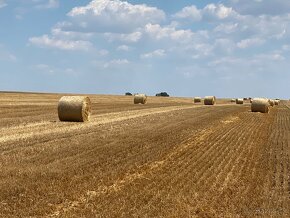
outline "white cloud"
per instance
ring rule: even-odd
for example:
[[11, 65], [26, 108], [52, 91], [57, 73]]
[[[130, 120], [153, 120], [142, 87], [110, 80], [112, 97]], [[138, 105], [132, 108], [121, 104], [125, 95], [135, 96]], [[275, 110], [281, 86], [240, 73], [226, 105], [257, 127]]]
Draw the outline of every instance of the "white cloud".
[[105, 49], [102, 49], [97, 53], [101, 56], [105, 56], [109, 55], [109, 51]]
[[203, 43], [199, 44], [195, 44], [194, 47], [195, 52], [194, 52], [192, 57], [193, 59], [197, 59], [205, 57], [207, 57], [213, 54], [213, 52], [214, 46], [213, 46], [209, 44]]
[[278, 52], [274, 52], [266, 54], [261, 54], [255, 55], [255, 58], [263, 62], [270, 61], [281, 61], [285, 60], [285, 57], [281, 54]]
[[283, 39], [287, 34], [286, 28], [285, 30], [284, 28], [281, 32], [275, 35], [273, 35], [273, 38], [275, 38], [279, 40], [279, 39]]
[[4, 0], [0, 0], [0, 8], [6, 7], [7, 5], [7, 4]]
[[165, 50], [161, 49], [157, 49], [159, 50], [156, 50], [152, 52], [143, 54], [140, 56], [142, 59], [146, 59], [150, 58], [159, 57], [165, 56]]
[[115, 59], [113, 60], [112, 60], [108, 62], [107, 62], [102, 66], [105, 68], [115, 67], [123, 65], [126, 65], [130, 63], [127, 59]]
[[227, 7], [222, 4], [208, 4], [202, 9], [197, 9], [195, 5], [185, 7], [180, 11], [176, 13], [173, 17], [176, 18], [180, 18], [189, 19], [193, 21], [202, 21], [200, 20], [207, 21], [217, 21], [221, 20], [228, 19], [238, 18], [238, 13], [231, 7]]
[[[46, 0], [40, 4], [37, 4], [35, 7], [35, 8], [40, 9], [49, 9], [58, 8], [59, 6], [59, 0]], [[38, 2], [40, 1], [35, 1]]]
[[219, 58], [213, 61], [209, 62], [209, 64], [208, 65], [212, 67], [214, 67], [220, 65], [227, 65], [231, 64], [231, 65], [235, 64], [239, 64], [239, 63], [243, 62], [243, 60], [238, 58], [230, 57], [226, 56], [226, 57]]
[[165, 20], [165, 13], [161, 10], [154, 7], [150, 7], [144, 4], [136, 5], [131, 4], [126, 1], [114, 0], [93, 0], [86, 6], [73, 8], [67, 15], [79, 26], [79, 28], [92, 30], [96, 32], [129, 32], [135, 29], [148, 23], [158, 23]]
[[17, 59], [15, 55], [10, 53], [4, 52], [0, 52], [0, 60], [5, 61], [12, 61], [13, 62], [17, 61]]
[[117, 51], [129, 51], [130, 49], [130, 47], [126, 45], [121, 45], [117, 47]]
[[66, 74], [70, 76], [77, 76], [78, 74], [79, 73], [75, 70], [71, 68], [60, 68], [52, 66], [45, 64], [35, 64], [37, 65], [33, 65], [31, 68], [37, 71], [37, 73], [39, 73], [49, 75]]
[[237, 16], [237, 14], [231, 7], [227, 7], [222, 4], [214, 5], [216, 4], [209, 4], [205, 6], [205, 7], [202, 11], [203, 18], [207, 20], [222, 20], [228, 18]]
[[[21, 20], [27, 15], [36, 10], [47, 10], [59, 8], [60, 2], [59, 4], [59, 0], [19, 0], [13, 2], [17, 2], [17, 8], [16, 6], [13, 10], [16, 19]], [[0, 0], [0, 4], [1, 2], [1, 0]]]
[[254, 46], [259, 46], [263, 44], [264, 42], [265, 44], [265, 40], [264, 39], [256, 38], [248, 38], [250, 39], [245, 39], [240, 41], [240, 42], [237, 43], [237, 47], [243, 49]]
[[254, 0], [256, 1], [250, 0], [228, 0], [228, 4], [241, 14], [246, 15], [260, 15], [264, 14], [273, 15], [279, 15], [283, 14], [288, 13], [290, 12], [290, 1], [286, 0]]
[[17, 61], [17, 57], [13, 54], [11, 52], [7, 51], [4, 45], [0, 44], [0, 60], [3, 61], [9, 61], [13, 62]]
[[228, 34], [234, 33], [234, 32], [238, 31], [238, 28], [239, 24], [237, 23], [222, 23], [220, 24], [214, 28], [214, 32], [218, 32]]
[[287, 29], [290, 25], [290, 15], [271, 16], [269, 15], [254, 16], [250, 15], [252, 16], [244, 16], [240, 19], [239, 24], [239, 35], [243, 36], [243, 38], [252, 38], [256, 37], [268, 39], [275, 39], [279, 40], [284, 39], [290, 36], [288, 31], [287, 30]]
[[216, 50], [214, 52], [215, 56], [217, 54], [224, 54], [222, 53], [230, 54], [234, 51], [235, 47], [235, 45], [233, 41], [229, 38], [216, 38], [214, 44], [214, 48], [212, 49]]
[[185, 7], [180, 11], [174, 15], [172, 16], [175, 18], [188, 18], [194, 21], [200, 21], [202, 17], [201, 12], [199, 9], [197, 9], [195, 5], [191, 5], [193, 6], [189, 6]]
[[54, 37], [58, 38], [67, 39], [78, 39], [87, 40], [93, 37], [95, 35], [92, 33], [87, 33], [72, 31], [65, 31], [63, 30], [59, 27], [54, 27], [53, 29], [52, 27], [51, 33]]
[[89, 50], [92, 46], [91, 42], [79, 40], [72, 41], [74, 40], [65, 40], [59, 39], [52, 37], [47, 36], [49, 35], [44, 35], [40, 37], [33, 37], [29, 38], [29, 41], [30, 43], [40, 47], [53, 48], [55, 48], [63, 50], [72, 50], [70, 51], [77, 50], [81, 50], [85, 51]]
[[216, 25], [211, 31], [212, 38], [217, 37], [227, 37], [239, 42], [239, 46], [243, 47], [243, 44], [251, 43], [255, 43], [259, 44], [258, 40], [248, 40], [240, 42], [245, 39], [253, 39], [258, 38], [266, 40], [283, 40], [290, 39], [289, 26], [290, 28], [290, 14], [282, 14], [278, 16], [266, 15], [255, 16], [253, 15], [241, 15], [237, 13], [233, 13], [233, 15], [228, 18], [224, 20], [220, 20], [215, 22], [210, 22]]
[[166, 39], [170, 39], [175, 41], [177, 42], [184, 43], [188, 42], [193, 39], [192, 38], [194, 34], [191, 30], [182, 30], [184, 29], [178, 30], [174, 27], [166, 26], [168, 27], [162, 27], [158, 24], [147, 24], [145, 27], [145, 32], [152, 38], [156, 40]]
[[55, 74], [55, 69], [54, 69], [48, 65], [44, 64], [36, 64], [38, 65], [34, 65], [33, 68], [37, 70], [39, 73], [51, 75]]
[[285, 44], [285, 45], [282, 46], [282, 50], [285, 51], [290, 51], [290, 45]]
[[122, 33], [104, 33], [105, 39], [106, 37], [108, 41], [118, 41], [129, 42], [134, 43], [139, 41], [142, 37], [142, 33], [140, 31], [136, 31], [128, 34]]

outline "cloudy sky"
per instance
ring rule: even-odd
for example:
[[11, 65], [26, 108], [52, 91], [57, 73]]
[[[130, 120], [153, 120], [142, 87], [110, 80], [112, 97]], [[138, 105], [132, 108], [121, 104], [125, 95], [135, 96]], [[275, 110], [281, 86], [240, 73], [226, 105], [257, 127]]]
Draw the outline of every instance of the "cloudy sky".
[[152, 95], [163, 90], [174, 96], [196, 96], [215, 95], [221, 97], [237, 97], [252, 96], [289, 98], [290, 72], [290, 0], [180, 0], [176, 1], [160, 0], [73, 0], [69, 1], [51, 0], [0, 0], [0, 90], [86, 93], [109, 94], [122, 94], [126, 91], [144, 93]]

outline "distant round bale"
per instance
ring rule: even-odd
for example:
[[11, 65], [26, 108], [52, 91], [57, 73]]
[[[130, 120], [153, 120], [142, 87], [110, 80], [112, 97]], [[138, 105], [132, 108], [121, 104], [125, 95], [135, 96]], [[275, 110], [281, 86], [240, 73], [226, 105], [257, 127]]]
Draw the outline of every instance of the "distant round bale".
[[251, 107], [251, 111], [254, 112], [268, 113], [269, 111], [269, 103], [268, 99], [262, 98], [254, 98], [252, 101]]
[[138, 94], [134, 96], [134, 104], [146, 104], [147, 100], [147, 96], [144, 94]]
[[194, 97], [194, 103], [199, 103], [203, 100], [202, 99], [201, 97]]
[[231, 99], [231, 102], [234, 103], [236, 102], [236, 99], [232, 98], [234, 99]]
[[244, 102], [243, 98], [237, 98], [236, 100], [236, 104], [243, 104]]
[[273, 107], [275, 104], [275, 103], [273, 99], [270, 99], [268, 100], [270, 105], [271, 106]]
[[88, 96], [64, 96], [59, 100], [58, 107], [58, 116], [60, 121], [81, 122], [89, 121], [91, 113], [91, 102]]
[[279, 105], [280, 101], [278, 100], [274, 100], [275, 105]]
[[204, 99], [204, 105], [214, 105], [216, 102], [216, 97], [214, 96], [206, 96]]

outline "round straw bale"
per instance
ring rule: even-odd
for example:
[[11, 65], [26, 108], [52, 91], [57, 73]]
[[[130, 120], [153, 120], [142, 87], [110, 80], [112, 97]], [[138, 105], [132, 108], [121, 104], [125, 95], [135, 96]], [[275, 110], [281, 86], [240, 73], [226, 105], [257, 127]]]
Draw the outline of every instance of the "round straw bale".
[[138, 94], [134, 96], [134, 104], [146, 104], [147, 100], [147, 96], [144, 94]]
[[194, 103], [200, 103], [202, 100], [202, 98], [200, 97], [195, 97], [194, 99]]
[[275, 103], [273, 99], [269, 99], [269, 103], [271, 107], [272, 105], [272, 108], [275, 104]]
[[254, 102], [253, 101], [252, 97], [250, 100], [250, 103]]
[[58, 107], [58, 116], [60, 121], [82, 122], [89, 121], [90, 116], [91, 112], [91, 102], [88, 96], [64, 96], [59, 100]]
[[214, 105], [216, 102], [216, 97], [214, 96], [206, 96], [204, 99], [204, 105]]
[[274, 100], [275, 105], [279, 105], [279, 102], [281, 101], [277, 100]]
[[268, 113], [269, 111], [269, 103], [268, 99], [260, 98], [254, 98], [252, 101], [251, 107], [251, 111], [254, 112]]
[[231, 99], [232, 104], [233, 103], [236, 102], [236, 99], [232, 98], [234, 99]]
[[236, 104], [243, 104], [244, 102], [243, 98], [237, 98], [236, 100]]

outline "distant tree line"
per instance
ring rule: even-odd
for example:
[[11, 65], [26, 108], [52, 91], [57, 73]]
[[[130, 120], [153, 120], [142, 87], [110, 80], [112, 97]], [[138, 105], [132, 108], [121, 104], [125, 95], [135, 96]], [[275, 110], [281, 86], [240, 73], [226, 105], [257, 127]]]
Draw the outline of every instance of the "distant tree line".
[[[169, 97], [169, 94], [166, 92], [159, 92], [161, 93], [157, 93], [156, 96], [167, 97]], [[129, 92], [126, 92], [125, 95], [128, 96], [132, 96], [133, 94]]]
[[157, 93], [156, 96], [169, 97], [169, 94], [166, 92], [159, 92], [161, 93]]

